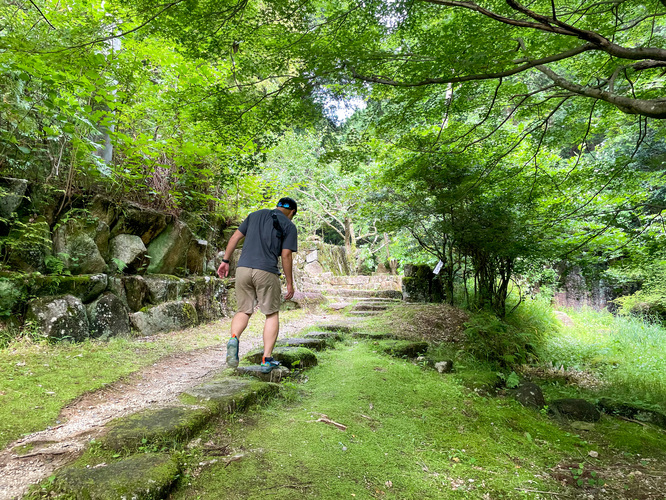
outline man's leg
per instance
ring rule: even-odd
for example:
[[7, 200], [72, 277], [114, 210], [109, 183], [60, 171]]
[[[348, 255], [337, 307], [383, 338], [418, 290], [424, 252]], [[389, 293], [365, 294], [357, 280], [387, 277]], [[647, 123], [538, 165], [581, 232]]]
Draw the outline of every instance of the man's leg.
[[239, 339], [241, 335], [246, 328], [250, 319], [251, 315], [243, 312], [237, 312], [234, 316], [232, 320], [231, 327], [231, 336]]
[[279, 327], [279, 311], [266, 316], [263, 333], [264, 351], [263, 357], [271, 357], [278, 335]]

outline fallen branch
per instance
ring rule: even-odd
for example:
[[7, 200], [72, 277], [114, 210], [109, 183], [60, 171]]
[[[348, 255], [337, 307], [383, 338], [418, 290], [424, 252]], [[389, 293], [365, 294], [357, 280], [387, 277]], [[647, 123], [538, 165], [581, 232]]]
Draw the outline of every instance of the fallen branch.
[[347, 427], [346, 425], [339, 423], [336, 422], [330, 419], [327, 415], [323, 414], [318, 414], [322, 416], [317, 420], [313, 422], [321, 422], [329, 424], [334, 426], [343, 431], [346, 431]]

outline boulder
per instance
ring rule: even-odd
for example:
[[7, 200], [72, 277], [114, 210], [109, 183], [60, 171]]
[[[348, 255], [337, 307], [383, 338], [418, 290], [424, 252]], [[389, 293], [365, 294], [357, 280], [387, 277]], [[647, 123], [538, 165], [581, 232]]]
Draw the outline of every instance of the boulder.
[[123, 278], [123, 282], [125, 291], [125, 295], [128, 307], [133, 311], [139, 311], [148, 303], [149, 295], [149, 289], [143, 277], [139, 276], [127, 276]]
[[424, 341], [391, 340], [390, 340], [383, 340], [375, 342], [375, 343], [380, 351], [393, 356], [400, 357], [414, 358], [426, 352], [428, 348], [428, 343]]
[[72, 274], [92, 274], [106, 272], [107, 265], [95, 241], [97, 224], [90, 224], [86, 221], [82, 221], [72, 218], [58, 227], [55, 232], [53, 241], [54, 251]]
[[100, 195], [96, 195], [93, 199], [90, 206], [90, 212], [93, 218], [109, 227], [113, 226], [117, 218], [117, 203]]
[[230, 314], [227, 302], [228, 292], [223, 280], [207, 276], [205, 277], [198, 277], [191, 281], [192, 287], [187, 292], [188, 297], [193, 303], [197, 312], [198, 317], [200, 322], [206, 322], [215, 320]]
[[189, 274], [200, 275], [204, 273], [208, 243], [206, 240], [193, 239], [190, 243], [187, 255], [186, 264], [186, 268]]
[[124, 280], [123, 277], [112, 276], [108, 276], [108, 283], [107, 290], [115, 295], [122, 301], [124, 305], [128, 307], [127, 294], [124, 284]]
[[449, 360], [445, 360], [443, 361], [439, 361], [434, 364], [434, 368], [441, 374], [445, 373], [449, 373], [453, 371], [453, 361]]
[[127, 274], [140, 274], [145, 272], [148, 263], [147, 254], [147, 250], [141, 238], [138, 236], [126, 234], [121, 234], [109, 240], [109, 254], [110, 268], [114, 271], [123, 272]]
[[2, 177], [0, 180], [0, 218], [9, 218], [17, 209], [23, 201], [28, 185], [28, 181], [24, 179], [19, 179], [6, 177]]
[[187, 257], [190, 245], [194, 237], [189, 229], [183, 222], [177, 221], [170, 225], [156, 238], [152, 241], [148, 247], [148, 253], [150, 262], [147, 273], [154, 274], [184, 275], [186, 271]]
[[97, 298], [107, 289], [108, 283], [108, 278], [106, 274], [95, 274], [93, 275], [61, 276], [36, 276], [32, 277], [31, 282], [30, 293], [35, 296], [52, 296], [71, 295], [80, 299], [83, 303], [87, 303]]
[[20, 228], [14, 226], [9, 233], [8, 239], [5, 243], [9, 249], [8, 264], [12, 269], [28, 273], [37, 272], [41, 272], [45, 270], [45, 259], [51, 255], [51, 233], [50, 228], [45, 218], [40, 216], [34, 219], [30, 219], [25, 221]]
[[653, 409], [643, 407], [639, 405], [615, 401], [607, 398], [603, 398], [597, 403], [597, 408], [604, 413], [652, 424], [662, 428], [666, 428], [666, 414]]
[[161, 332], [167, 332], [192, 327], [198, 323], [198, 317], [195, 308], [190, 303], [183, 301], [168, 302], [139, 311], [130, 315], [132, 326], [142, 335], [152, 335]]
[[594, 404], [588, 402], [582, 399], [571, 398], [567, 399], [560, 399], [549, 402], [549, 410], [558, 417], [569, 420], [589, 422], [596, 422], [600, 419], [601, 415]]
[[118, 297], [111, 293], [106, 293], [86, 307], [88, 316], [91, 337], [106, 339], [111, 337], [127, 335], [131, 333], [129, 317], [129, 311]]
[[25, 322], [31, 322], [41, 331], [44, 336], [56, 340], [71, 339], [75, 341], [82, 341], [89, 337], [89, 325], [85, 307], [79, 298], [69, 295], [58, 297], [44, 297], [35, 299], [29, 303]]
[[145, 245], [147, 245], [167, 228], [168, 224], [172, 221], [173, 217], [155, 210], [144, 208], [134, 204], [124, 207], [116, 223], [112, 228], [111, 233], [112, 238], [120, 234], [129, 234], [139, 236]]
[[513, 397], [524, 406], [538, 410], [541, 410], [546, 404], [542, 389], [537, 385], [530, 382], [521, 382], [518, 386], [512, 393]]
[[189, 285], [181, 278], [169, 275], [148, 275], [143, 278], [148, 290], [148, 296], [150, 303], [157, 305], [164, 302], [177, 300], [182, 298]]
[[235, 374], [241, 376], [251, 376], [266, 382], [279, 382], [284, 378], [288, 377], [291, 373], [289, 369], [283, 366], [279, 366], [267, 373], [263, 373], [261, 370], [261, 366], [257, 365], [252, 365], [250, 366], [240, 366], [235, 369]]

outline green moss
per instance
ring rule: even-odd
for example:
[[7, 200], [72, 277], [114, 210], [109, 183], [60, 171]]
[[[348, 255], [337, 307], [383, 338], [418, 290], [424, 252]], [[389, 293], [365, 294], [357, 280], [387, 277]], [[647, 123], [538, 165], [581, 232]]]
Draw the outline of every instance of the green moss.
[[103, 447], [115, 450], [136, 449], [141, 446], [152, 445], [175, 441], [180, 442], [193, 436], [207, 423], [211, 416], [211, 412], [207, 409], [184, 407], [170, 407], [156, 410], [149, 410], [118, 419], [110, 424], [108, 431], [101, 441]]
[[[312, 350], [301, 347], [276, 347], [271, 355], [289, 369], [298, 368], [304, 368], [316, 366], [318, 362], [316, 354]], [[243, 361], [252, 364], [257, 364], [261, 363], [263, 355], [263, 351], [254, 351], [244, 356]]]
[[428, 342], [418, 342], [402, 340], [384, 340], [382, 341], [376, 341], [371, 344], [377, 347], [378, 351], [397, 357], [402, 357], [413, 358], [425, 353], [428, 348]]

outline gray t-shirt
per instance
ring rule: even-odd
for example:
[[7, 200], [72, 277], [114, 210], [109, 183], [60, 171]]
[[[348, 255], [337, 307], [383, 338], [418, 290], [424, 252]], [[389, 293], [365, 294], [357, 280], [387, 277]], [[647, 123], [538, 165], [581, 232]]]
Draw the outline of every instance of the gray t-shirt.
[[[283, 248], [297, 252], [297, 227], [279, 210], [262, 209], [249, 214], [239, 227], [238, 230], [245, 235], [245, 239], [237, 266], [263, 270], [275, 274], [279, 274], [277, 262]], [[278, 237], [272, 214], [275, 214], [283, 233], [282, 242]]]

